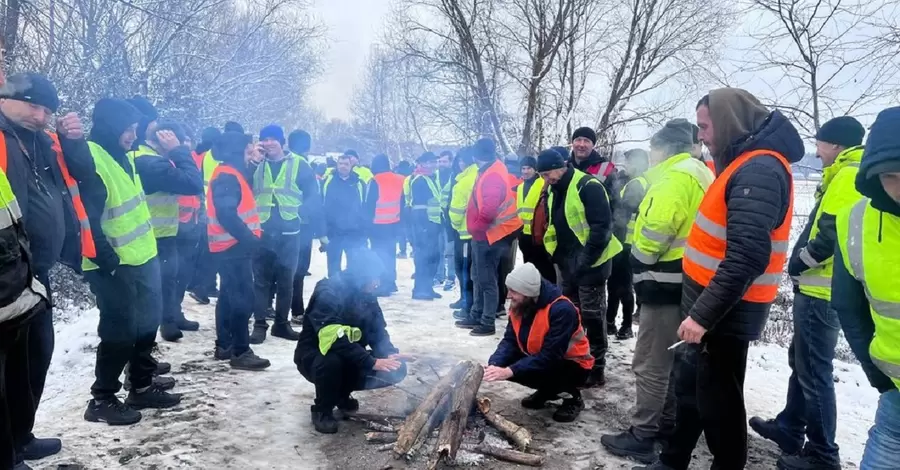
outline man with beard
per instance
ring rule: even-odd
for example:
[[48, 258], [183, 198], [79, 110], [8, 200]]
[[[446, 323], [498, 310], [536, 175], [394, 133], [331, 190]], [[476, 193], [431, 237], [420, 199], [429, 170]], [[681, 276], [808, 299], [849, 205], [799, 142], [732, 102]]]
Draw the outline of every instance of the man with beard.
[[559, 422], [573, 422], [585, 407], [579, 390], [588, 380], [594, 362], [578, 310], [572, 302], [562, 294], [558, 287], [541, 277], [536, 267], [529, 262], [515, 268], [505, 279], [510, 301], [509, 322], [504, 336], [485, 368], [484, 380], [488, 382], [508, 380], [537, 390], [533, 394], [522, 400], [522, 406], [531, 409], [543, 409], [547, 402], [559, 399], [559, 394], [565, 393], [570, 395], [554, 413], [553, 419]]

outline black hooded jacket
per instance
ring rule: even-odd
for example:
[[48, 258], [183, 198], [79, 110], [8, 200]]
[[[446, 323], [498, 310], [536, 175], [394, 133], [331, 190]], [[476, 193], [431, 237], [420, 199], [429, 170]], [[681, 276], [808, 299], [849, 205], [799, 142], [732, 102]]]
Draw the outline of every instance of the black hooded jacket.
[[342, 179], [336, 170], [328, 179], [323, 187], [323, 195], [327, 235], [331, 237], [336, 236], [351, 236], [365, 234], [374, 219], [375, 206], [376, 201], [365, 201], [365, 188], [363, 184], [363, 194], [361, 197], [359, 190], [361, 183], [359, 176], [356, 172], [351, 171], [347, 179]]
[[[682, 310], [707, 329], [710, 334], [732, 336], [749, 341], [757, 340], [765, 325], [771, 304], [743, 301], [742, 297], [755, 279], [766, 272], [772, 249], [771, 232], [783, 223], [789, 212], [792, 194], [792, 174], [773, 156], [760, 156], [746, 163], [732, 175], [726, 191], [727, 219], [727, 245], [725, 258], [719, 266], [708, 287], [704, 288], [685, 275], [682, 296]], [[732, 144], [716, 157], [717, 168], [725, 168], [743, 153], [760, 149], [778, 151], [791, 163], [799, 162], [805, 152], [803, 142], [798, 132], [786, 117], [777, 110], [769, 114], [753, 132], [731, 139]]]

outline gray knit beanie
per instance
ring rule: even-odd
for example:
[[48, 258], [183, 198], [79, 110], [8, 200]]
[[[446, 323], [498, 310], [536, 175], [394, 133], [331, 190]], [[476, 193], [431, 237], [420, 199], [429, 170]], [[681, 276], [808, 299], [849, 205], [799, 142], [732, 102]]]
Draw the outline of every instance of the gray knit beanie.
[[506, 285], [509, 289], [531, 298], [539, 297], [540, 293], [542, 278], [536, 267], [531, 263], [526, 263], [516, 267], [506, 278]]

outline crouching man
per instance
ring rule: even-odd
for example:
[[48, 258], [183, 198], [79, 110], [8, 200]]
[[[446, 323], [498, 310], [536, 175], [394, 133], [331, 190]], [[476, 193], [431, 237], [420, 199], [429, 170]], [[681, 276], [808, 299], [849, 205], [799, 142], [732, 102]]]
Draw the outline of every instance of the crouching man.
[[572, 302], [562, 294], [558, 287], [543, 279], [534, 264], [526, 263], [515, 268], [505, 279], [511, 306], [509, 312], [509, 321], [504, 337], [491, 357], [485, 371], [484, 380], [488, 382], [508, 380], [537, 390], [533, 394], [522, 400], [522, 406], [531, 409], [542, 409], [548, 401], [559, 399], [562, 392], [570, 395], [554, 413], [553, 419], [559, 422], [573, 422], [584, 408], [579, 388], [584, 387], [592, 370], [594, 362], [578, 310]]
[[375, 295], [384, 268], [379, 257], [369, 250], [362, 250], [353, 258], [346, 271], [318, 282], [307, 307], [299, 340], [295, 352], [294, 361], [302, 375], [315, 386], [316, 397], [311, 409], [312, 421], [317, 432], [332, 434], [337, 432], [338, 424], [333, 414], [335, 406], [347, 414], [357, 411], [360, 403], [351, 396], [352, 391], [377, 389], [397, 384], [405, 378], [407, 371], [403, 361], [412, 360], [409, 356], [401, 355], [391, 342], [384, 317]]

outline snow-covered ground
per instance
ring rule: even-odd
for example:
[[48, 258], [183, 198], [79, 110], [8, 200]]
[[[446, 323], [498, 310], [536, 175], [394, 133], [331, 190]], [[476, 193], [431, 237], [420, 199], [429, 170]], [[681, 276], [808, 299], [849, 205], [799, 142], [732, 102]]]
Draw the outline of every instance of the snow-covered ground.
[[[167, 411], [145, 411], [142, 423], [121, 429], [82, 420], [93, 377], [98, 311], [94, 310], [64, 312], [65, 322], [58, 322], [56, 350], [35, 431], [41, 436], [60, 436], [65, 446], [61, 455], [33, 464], [35, 468], [145, 468], [262, 469], [317, 468], [363, 469], [404, 468], [403, 464], [365, 444], [361, 425], [344, 421], [339, 435], [319, 436], [311, 427], [308, 408], [313, 398], [313, 387], [300, 376], [293, 363], [293, 343], [272, 337], [254, 350], [272, 361], [273, 366], [265, 372], [234, 372], [225, 364], [213, 360], [213, 308], [185, 300], [186, 315], [201, 322], [201, 331], [187, 334], [178, 344], [160, 342], [160, 357], [173, 364], [173, 375], [180, 381], [176, 391], [185, 394], [181, 406]], [[586, 393], [587, 408], [578, 422], [566, 425], [552, 422], [549, 411], [526, 411], [517, 402], [530, 391], [513, 384], [483, 384], [482, 391], [504, 415], [533, 429], [536, 446], [548, 455], [547, 469], [627, 469], [634, 463], [608, 455], [599, 444], [600, 435], [625, 428], [634, 388], [630, 365], [634, 341], [611, 343], [607, 387]], [[404, 415], [412, 405], [411, 393], [420, 395], [435, 378], [432, 367], [442, 372], [461, 359], [486, 360], [495, 347], [507, 320], [498, 320], [498, 335], [493, 338], [472, 338], [467, 331], [455, 329], [448, 303], [456, 299], [456, 291], [435, 302], [410, 301], [412, 260], [398, 260], [400, 292], [382, 302], [393, 340], [402, 350], [419, 356], [401, 390], [395, 388], [357, 394], [365, 410]], [[846, 468], [852, 468], [860, 459], [877, 400], [859, 366], [837, 362], [835, 374], [838, 399], [838, 439]], [[749, 416], [773, 417], [783, 405], [789, 374], [786, 350], [777, 346], [754, 346], [750, 352], [746, 390]], [[750, 469], [772, 469], [778, 454], [773, 445], [752, 436]], [[325, 257], [316, 251], [307, 294], [325, 273]], [[708, 455], [702, 442], [698, 447], [696, 468], [708, 468]], [[486, 461], [486, 468], [516, 468], [493, 461]]]

